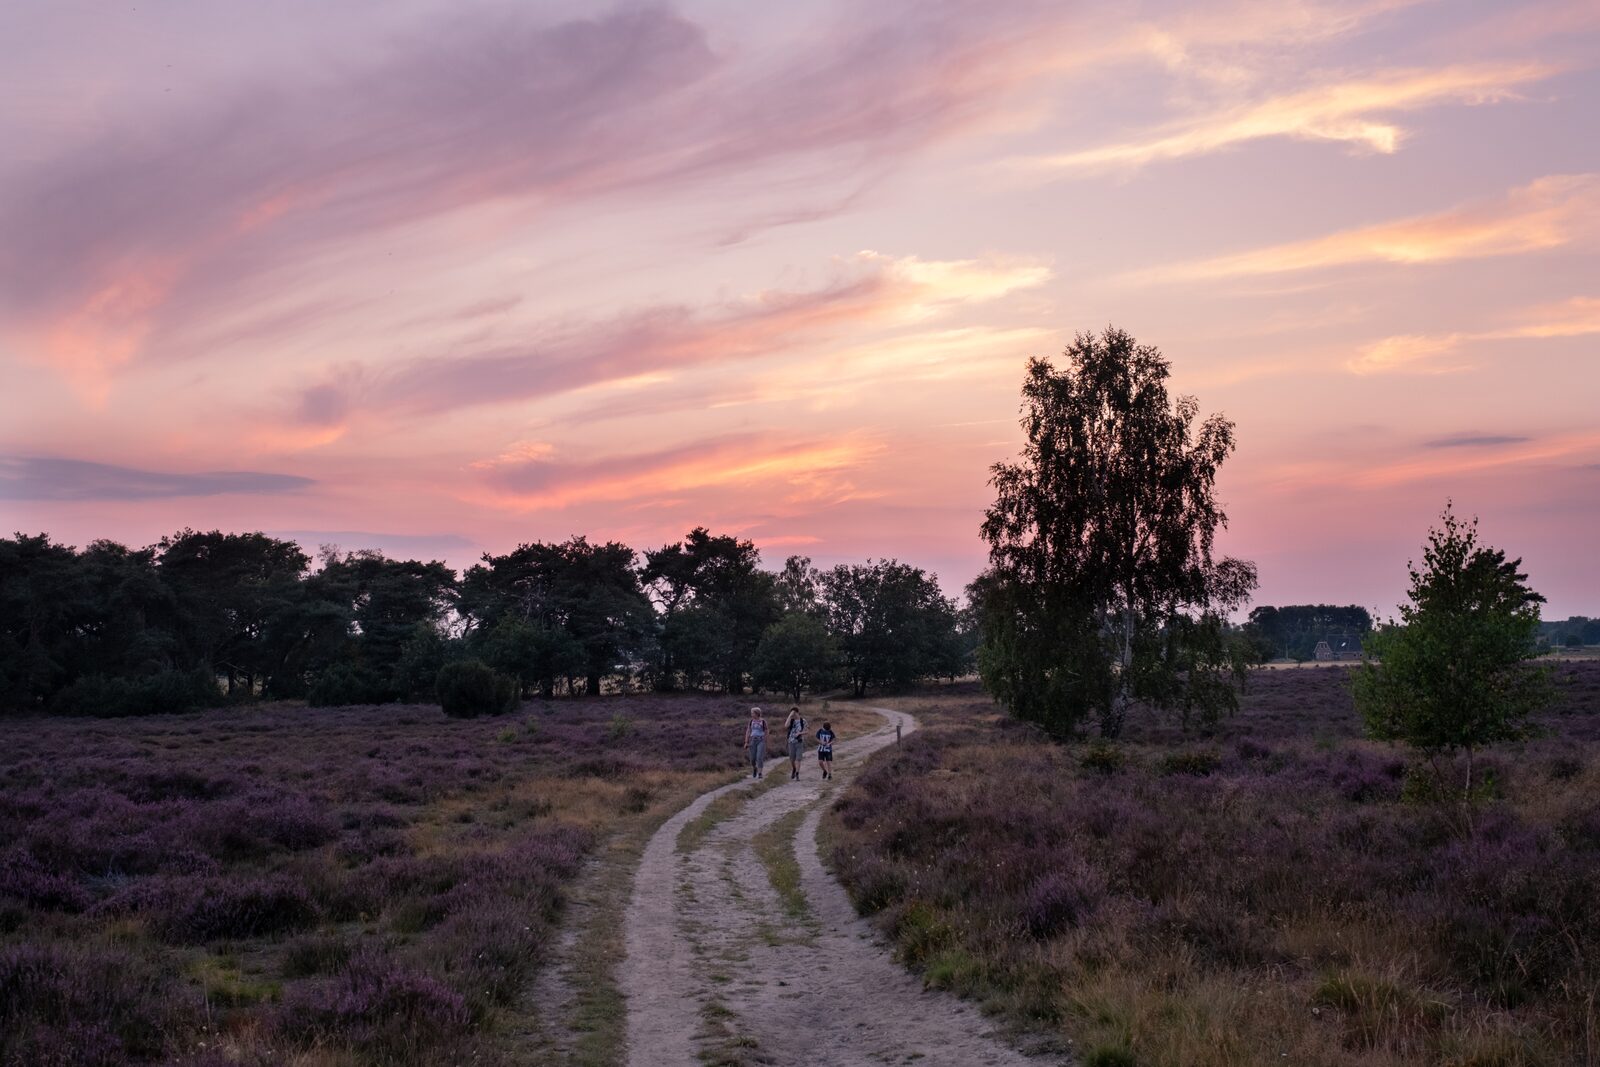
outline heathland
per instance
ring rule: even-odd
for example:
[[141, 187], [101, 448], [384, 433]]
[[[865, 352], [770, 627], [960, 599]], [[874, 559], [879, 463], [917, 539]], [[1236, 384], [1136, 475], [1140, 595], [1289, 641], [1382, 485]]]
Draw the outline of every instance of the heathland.
[[534, 1000], [532, 976], [550, 958], [573, 879], [605, 845], [654, 824], [704, 790], [735, 775], [748, 700], [699, 694], [528, 703], [515, 715], [465, 721], [446, 718], [435, 704], [315, 709], [283, 704], [112, 720], [29, 717], [0, 723], [0, 1064], [32, 1067], [167, 1063], [184, 1065], [528, 1062], [550, 1030], [567, 1025]]
[[1558, 668], [1557, 702], [1537, 718], [1538, 737], [1498, 748], [1484, 760], [1473, 803], [1436, 795], [1434, 774], [1405, 750], [1363, 739], [1344, 667], [1253, 671], [1240, 710], [1203, 739], [1182, 733], [1165, 718], [1134, 715], [1121, 744], [1058, 744], [1000, 713], [975, 685], [888, 703], [916, 713], [925, 728], [865, 771], [823, 829], [838, 875], [929, 986], [974, 996], [1020, 1031], [1049, 1034], [1091, 1067], [1300, 1064], [1554, 1067], [1600, 1061], [1600, 664], [1572, 663]]

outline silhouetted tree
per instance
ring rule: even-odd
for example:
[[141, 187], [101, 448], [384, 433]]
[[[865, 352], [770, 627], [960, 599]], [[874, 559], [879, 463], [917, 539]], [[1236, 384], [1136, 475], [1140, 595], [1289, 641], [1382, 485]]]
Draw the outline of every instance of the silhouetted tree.
[[1214, 536], [1227, 520], [1214, 495], [1217, 470], [1234, 447], [1234, 424], [1217, 415], [1196, 424], [1199, 404], [1191, 397], [1168, 398], [1169, 364], [1154, 347], [1139, 345], [1124, 331], [1109, 329], [1100, 335], [1080, 334], [1066, 351], [1067, 368], [1059, 371], [1046, 359], [1031, 360], [1023, 387], [1023, 429], [1027, 439], [1020, 462], [995, 464], [991, 480], [997, 496], [981, 528], [990, 548], [990, 570], [972, 589], [984, 628], [978, 663], [987, 687], [1014, 713], [1063, 734], [1092, 717], [1106, 736], [1117, 736], [1134, 699], [1186, 710], [1207, 721], [1235, 706], [1247, 659], [1244, 643], [1226, 639], [1226, 614], [1244, 604], [1255, 584], [1254, 567], [1240, 560], [1213, 560]]
[[491, 626], [508, 615], [548, 630], [564, 632], [579, 650], [577, 675], [585, 678], [587, 693], [598, 695], [603, 677], [629, 667], [642, 648], [654, 624], [652, 605], [640, 586], [633, 549], [619, 543], [593, 544], [579, 535], [559, 544], [527, 543], [502, 556], [487, 555], [463, 577], [460, 609], [474, 627]]
[[266, 639], [269, 623], [301, 597], [300, 583], [311, 561], [297, 544], [258, 533], [235, 534], [186, 530], [162, 539], [156, 548], [159, 576], [176, 598], [179, 632], [189, 666], [198, 666], [224, 676], [230, 696], [241, 686], [246, 694], [253, 693], [259, 680], [270, 687], [274, 659]]
[[659, 654], [654, 677], [659, 688], [673, 688], [681, 676], [693, 686], [706, 674], [714, 675], [729, 692], [741, 692], [758, 641], [780, 614], [777, 578], [760, 569], [760, 553], [752, 542], [725, 535], [711, 535], [704, 527], [695, 528], [680, 542], [646, 552], [640, 576], [661, 612]]
[[856, 696], [864, 696], [871, 687], [899, 688], [942, 672], [941, 650], [945, 648], [955, 619], [954, 606], [941, 594], [936, 579], [918, 569], [891, 559], [855, 565], [838, 565], [818, 577], [819, 602], [828, 627], [839, 647], [841, 668]]

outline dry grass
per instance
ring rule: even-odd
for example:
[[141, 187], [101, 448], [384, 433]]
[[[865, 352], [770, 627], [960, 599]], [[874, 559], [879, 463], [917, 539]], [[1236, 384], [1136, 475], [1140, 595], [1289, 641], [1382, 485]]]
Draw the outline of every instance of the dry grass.
[[834, 866], [864, 911], [873, 914], [926, 983], [978, 999], [1016, 1029], [1073, 1050], [1088, 1067], [1259, 1067], [1284, 1063], [1358, 1067], [1565, 1067], [1600, 1064], [1600, 980], [1600, 673], [1574, 675], [1546, 721], [1549, 737], [1491, 754], [1499, 796], [1486, 804], [1469, 839], [1451, 813], [1403, 799], [1403, 752], [1362, 741], [1338, 671], [1273, 671], [1218, 738], [1196, 742], [1155, 721], [1142, 722], [1110, 757], [1093, 745], [1058, 746], [1001, 717], [981, 693], [946, 690], [885, 702], [920, 715], [926, 728], [872, 762], [822, 829]]

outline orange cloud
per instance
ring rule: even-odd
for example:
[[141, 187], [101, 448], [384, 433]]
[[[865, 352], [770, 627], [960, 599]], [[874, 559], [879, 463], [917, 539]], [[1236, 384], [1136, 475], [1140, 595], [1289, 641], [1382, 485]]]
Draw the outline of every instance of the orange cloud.
[[743, 436], [688, 444], [662, 452], [616, 456], [583, 462], [565, 462], [546, 456], [524, 461], [471, 466], [487, 470], [483, 490], [470, 498], [492, 507], [515, 511], [565, 507], [584, 502], [634, 500], [723, 487], [758, 485], [769, 491], [781, 487], [788, 502], [834, 503], [866, 496], [849, 480], [849, 473], [883, 451], [882, 445], [861, 438], [788, 443]]
[[1210, 153], [1250, 141], [1274, 137], [1342, 142], [1385, 154], [1396, 152], [1405, 133], [1400, 127], [1376, 116], [1450, 103], [1485, 104], [1512, 98], [1514, 86], [1550, 77], [1558, 69], [1545, 64], [1525, 63], [1449, 67], [1439, 70], [1398, 71], [1363, 80], [1326, 85], [1218, 111], [1172, 125], [1140, 139], [1095, 148], [1034, 158], [1020, 163], [1025, 169], [1050, 173], [1140, 166], [1154, 162]]
[[1142, 279], [1167, 281], [1206, 280], [1326, 269], [1362, 263], [1424, 264], [1536, 252], [1562, 247], [1600, 232], [1600, 174], [1553, 175], [1512, 190], [1498, 199], [1470, 204], [1436, 214], [1363, 227], [1312, 239], [1142, 273]]
[[1559, 338], [1600, 334], [1600, 298], [1577, 297], [1562, 303], [1532, 309], [1523, 316], [1527, 320], [1521, 325], [1495, 330], [1424, 335], [1399, 335], [1386, 338], [1365, 347], [1345, 365], [1353, 374], [1364, 375], [1410, 370], [1426, 373], [1445, 373], [1466, 368], [1464, 364], [1442, 365], [1433, 361], [1435, 357], [1452, 352], [1469, 343], [1502, 340]]

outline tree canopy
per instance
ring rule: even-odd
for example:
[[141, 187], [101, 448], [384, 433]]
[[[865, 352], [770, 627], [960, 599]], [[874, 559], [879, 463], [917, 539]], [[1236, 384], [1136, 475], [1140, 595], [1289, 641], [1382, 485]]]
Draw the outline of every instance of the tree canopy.
[[1064, 369], [1040, 358], [1030, 361], [1022, 391], [1025, 446], [1020, 461], [991, 468], [996, 497], [981, 527], [990, 549], [990, 567], [970, 588], [983, 633], [977, 660], [986, 685], [1013, 713], [1064, 734], [1093, 719], [1105, 736], [1117, 735], [1135, 698], [1209, 721], [1236, 704], [1235, 681], [1244, 675], [1245, 650], [1228, 629], [1227, 614], [1243, 605], [1256, 584], [1254, 567], [1245, 561], [1213, 558], [1215, 534], [1227, 521], [1215, 493], [1217, 471], [1235, 446], [1233, 424], [1218, 414], [1202, 420], [1194, 397], [1168, 398], [1169, 365], [1158, 350], [1110, 327], [1102, 335], [1080, 334], [1064, 352]]

